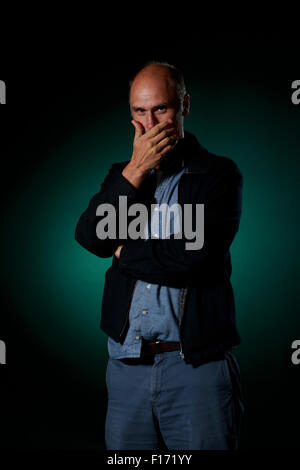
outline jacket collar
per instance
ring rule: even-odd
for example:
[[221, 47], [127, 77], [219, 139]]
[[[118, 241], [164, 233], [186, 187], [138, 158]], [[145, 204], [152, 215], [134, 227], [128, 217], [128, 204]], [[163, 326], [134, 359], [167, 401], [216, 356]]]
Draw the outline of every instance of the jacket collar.
[[185, 169], [185, 173], [189, 173], [206, 172], [208, 167], [208, 152], [206, 148], [202, 146], [198, 140], [195, 135], [185, 130], [184, 135], [184, 139], [180, 141], [184, 162]]

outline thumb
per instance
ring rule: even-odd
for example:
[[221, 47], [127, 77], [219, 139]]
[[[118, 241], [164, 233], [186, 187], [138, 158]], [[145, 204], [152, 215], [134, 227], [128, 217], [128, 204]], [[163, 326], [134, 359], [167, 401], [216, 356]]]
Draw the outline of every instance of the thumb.
[[133, 120], [131, 122], [135, 128], [135, 137], [133, 138], [137, 138], [143, 135], [144, 133], [144, 129], [143, 125], [140, 122]]

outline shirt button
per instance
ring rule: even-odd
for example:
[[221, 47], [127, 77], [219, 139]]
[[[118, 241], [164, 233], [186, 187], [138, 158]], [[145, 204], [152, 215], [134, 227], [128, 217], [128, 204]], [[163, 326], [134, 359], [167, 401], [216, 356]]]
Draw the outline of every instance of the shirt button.
[[136, 336], [135, 339], [138, 340], [141, 338], [138, 336]]
[[155, 207], [154, 210], [157, 211], [158, 211], [158, 207]]
[[143, 312], [142, 310], [142, 314], [148, 314], [148, 311], [144, 310]]
[[151, 286], [151, 284], [148, 284], [147, 287], [149, 290]]

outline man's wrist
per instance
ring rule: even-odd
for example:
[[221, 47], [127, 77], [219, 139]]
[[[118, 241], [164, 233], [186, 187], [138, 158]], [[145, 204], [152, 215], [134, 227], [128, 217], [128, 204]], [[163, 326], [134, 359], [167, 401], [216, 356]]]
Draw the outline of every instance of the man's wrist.
[[122, 174], [135, 188], [139, 188], [141, 185], [143, 181], [146, 176], [147, 172], [135, 167], [129, 162], [124, 169], [123, 168]]

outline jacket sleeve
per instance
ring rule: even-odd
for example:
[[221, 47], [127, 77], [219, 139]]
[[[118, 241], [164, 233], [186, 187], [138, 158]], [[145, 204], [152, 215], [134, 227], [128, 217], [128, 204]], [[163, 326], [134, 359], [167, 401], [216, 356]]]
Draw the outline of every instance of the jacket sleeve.
[[126, 165], [126, 161], [124, 165], [116, 163], [112, 165], [102, 184], [99, 192], [92, 197], [87, 208], [80, 217], [77, 223], [75, 233], [75, 240], [86, 249], [93, 254], [100, 257], [105, 258], [113, 256], [114, 252], [118, 245], [126, 243], [126, 240], [118, 238], [118, 226], [116, 232], [117, 237], [114, 239], [108, 238], [101, 240], [96, 233], [96, 227], [99, 222], [104, 216], [97, 216], [96, 213], [98, 206], [105, 203], [112, 204], [116, 211], [116, 220], [118, 220], [119, 204], [119, 196], [128, 196], [128, 201], [133, 201], [137, 193], [137, 189], [122, 175], [122, 170]]
[[232, 161], [233, 165], [219, 176], [215, 175], [210, 180], [205, 191], [205, 200], [195, 202], [204, 203], [204, 242], [202, 248], [195, 250], [187, 250], [185, 244], [190, 241], [185, 238], [183, 229], [181, 239], [170, 238], [166, 239], [144, 239], [133, 240], [122, 248], [119, 259], [119, 270], [137, 279], [152, 283], [176, 287], [181, 287], [201, 281], [206, 282], [216, 282], [231, 274], [226, 272], [228, 252], [230, 246], [238, 229], [241, 213], [242, 183], [242, 176], [237, 166]]

